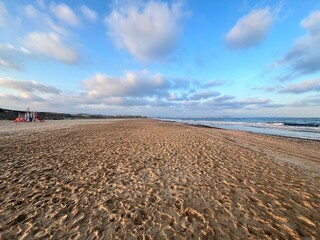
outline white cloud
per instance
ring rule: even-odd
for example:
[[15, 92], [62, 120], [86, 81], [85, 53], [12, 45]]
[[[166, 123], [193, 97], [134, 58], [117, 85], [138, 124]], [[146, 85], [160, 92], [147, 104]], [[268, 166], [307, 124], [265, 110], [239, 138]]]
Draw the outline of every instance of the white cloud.
[[79, 59], [79, 55], [77, 51], [64, 43], [59, 35], [53, 32], [46, 33], [42, 32], [34, 32], [27, 35], [24, 40], [26, 47], [42, 55], [54, 58], [61, 61], [68, 63], [76, 63]]
[[[79, 94], [72, 94], [64, 92], [52, 86], [39, 83], [35, 81], [23, 80], [18, 80], [10, 78], [0, 78], [0, 87], [8, 88], [16, 92], [12, 94], [0, 94], [0, 100], [4, 106], [24, 106], [25, 104], [39, 107], [43, 109], [52, 109], [57, 112], [57, 108], [65, 109], [68, 108], [73, 110], [82, 108], [89, 109], [104, 107], [102, 108], [113, 106], [119, 109], [123, 107], [133, 107], [142, 106], [146, 107], [155, 102], [155, 100], [147, 97], [155, 94], [159, 94], [158, 90], [152, 88], [157, 88], [163, 85], [161, 77], [157, 74], [152, 75], [146, 71], [139, 72], [128, 72], [121, 83], [117, 83], [116, 78], [112, 79], [105, 79], [107, 76], [97, 75], [84, 82], [85, 87], [85, 91]], [[107, 89], [106, 83], [113, 85], [110, 91], [105, 92], [104, 90]], [[150, 87], [143, 87], [147, 92], [140, 91], [138, 88], [147, 84]], [[96, 90], [101, 92], [100, 96], [98, 96], [94, 93]], [[143, 77], [143, 80], [137, 79], [138, 76]]]
[[255, 9], [251, 11], [248, 15], [244, 16], [238, 20], [236, 24], [225, 36], [225, 40], [228, 47], [232, 49], [242, 49], [251, 47], [256, 46], [264, 40], [272, 25], [276, 14], [272, 12], [269, 7], [266, 7], [262, 9]]
[[86, 19], [93, 22], [97, 20], [97, 16], [98, 17], [96, 12], [93, 10], [89, 8], [85, 5], [82, 5], [80, 8], [80, 9], [82, 13]]
[[207, 90], [203, 91], [197, 92], [193, 94], [190, 96], [189, 97], [190, 100], [198, 100], [207, 99], [219, 96], [220, 94], [221, 93], [214, 91], [210, 90]]
[[[34, 7], [33, 5], [29, 4], [27, 5], [25, 5], [23, 9], [24, 14], [28, 19], [32, 20], [35, 25], [40, 29], [44, 31], [47, 31], [48, 27], [49, 28], [53, 31], [62, 35], [66, 36], [68, 35], [68, 31], [64, 28], [63, 27], [56, 24], [53, 20], [45, 11], [41, 11]], [[41, 21], [38, 20], [41, 19]]]
[[151, 74], [146, 70], [139, 72], [134, 72], [132, 71], [124, 73], [126, 74], [122, 77], [113, 77], [102, 74], [97, 74], [88, 80], [84, 81], [84, 85], [90, 97], [95, 99], [99, 98], [122, 97], [147, 97], [167, 95], [167, 92], [170, 86], [169, 82], [163, 78], [160, 74]]
[[[190, 81], [190, 80], [175, 78], [166, 78], [159, 74], [153, 74], [145, 70], [140, 71], [129, 71], [125, 72], [124, 76], [109, 76], [105, 74], [98, 73], [83, 82], [83, 85], [85, 90], [85, 94], [88, 98], [93, 99], [110, 102], [115, 101], [119, 103], [120, 99], [138, 99], [140, 103], [146, 100], [151, 101], [157, 105], [161, 102], [161, 105], [169, 104], [174, 105], [175, 100], [179, 102], [184, 101], [194, 101], [203, 100], [216, 97], [221, 93], [211, 90], [194, 80]], [[194, 93], [193, 88], [199, 89]]]
[[20, 71], [24, 69], [23, 63], [22, 63], [24, 58], [27, 57], [32, 57], [32, 55], [29, 50], [22, 47], [18, 48], [13, 46], [9, 44], [4, 45], [0, 43], [0, 68], [2, 68], [8, 70], [18, 70]]
[[17, 95], [13, 95], [5, 94], [0, 93], [0, 100], [4, 103], [10, 103], [15, 106], [14, 107], [15, 109], [18, 105], [18, 108], [22, 106], [24, 108], [26, 104], [32, 103], [32, 105], [33, 105], [40, 102], [43, 103], [45, 102], [45, 99], [32, 93], [22, 92]]
[[60, 90], [52, 86], [41, 84], [35, 81], [21, 80], [17, 80], [9, 78], [6, 78], [0, 77], [0, 86], [10, 88], [15, 90], [22, 91], [19, 93], [28, 93], [36, 91], [43, 93], [54, 94], [59, 94], [60, 92]]
[[256, 104], [260, 105], [261, 104], [266, 104], [270, 102], [270, 100], [268, 99], [262, 98], [264, 99], [258, 98], [248, 98], [250, 99], [246, 99], [238, 101], [238, 103], [247, 104], [247, 105]]
[[46, 56], [61, 61], [65, 63], [72, 64], [78, 63], [80, 59], [79, 53], [74, 49], [63, 42], [62, 38], [54, 32], [45, 33], [41, 32], [35, 32], [29, 34], [24, 38], [22, 42], [25, 47], [17, 47], [10, 44], [0, 44], [0, 68], [8, 70], [17, 70], [21, 71], [24, 70], [24, 62], [31, 60], [41, 60], [43, 56]]
[[288, 93], [292, 93], [296, 94], [308, 92], [315, 91], [320, 91], [320, 78], [316, 79], [310, 80], [306, 80], [296, 84], [291, 84], [284, 88], [281, 92]]
[[140, 60], [162, 60], [172, 51], [178, 39], [181, 29], [179, 21], [183, 16], [182, 5], [179, 3], [175, 3], [170, 6], [167, 3], [158, 1], [151, 1], [141, 5], [132, 5], [118, 8], [113, 10], [110, 15], [106, 17], [105, 22], [108, 28], [110, 34], [117, 46], [127, 49], [134, 57]]
[[78, 26], [80, 25], [80, 21], [79, 19], [74, 12], [70, 7], [63, 3], [58, 4], [52, 3], [50, 7], [51, 12], [56, 18], [65, 23], [72, 26]]
[[10, 59], [5, 59], [0, 57], [0, 68], [9, 69], [20, 70], [18, 71], [22, 70], [22, 67], [16, 63], [14, 62]]
[[303, 28], [308, 29], [311, 33], [312, 34], [319, 34], [320, 32], [320, 11], [314, 11], [316, 12], [309, 13], [311, 14], [300, 22], [302, 23], [300, 23]]
[[[0, 78], [0, 86], [14, 90], [14, 93], [8, 94], [0, 94], [0, 99], [2, 107], [11, 108], [30, 106], [34, 109], [45, 111], [80, 112], [87, 111], [97, 113], [96, 110], [106, 111], [102, 113], [126, 114], [135, 112], [137, 114], [157, 114], [163, 111], [161, 115], [179, 115], [177, 111], [186, 111], [189, 113], [201, 112], [205, 115], [208, 111], [220, 113], [225, 110], [248, 110], [274, 107], [282, 107], [285, 105], [272, 104], [269, 99], [257, 98], [253, 98], [238, 100], [233, 96], [227, 96], [213, 97], [219, 95], [214, 93], [208, 98], [204, 98], [200, 97], [201, 102], [189, 99], [188, 95], [185, 95], [180, 98], [176, 94], [170, 92], [176, 89], [181, 89], [187, 91], [189, 87], [182, 84], [176, 84], [158, 74], [152, 74], [145, 70], [137, 72], [127, 72], [123, 77], [112, 77], [102, 74], [97, 74], [88, 79], [83, 82], [84, 88], [84, 92], [77, 94], [71, 94], [60, 90], [52, 86], [39, 83], [35, 81], [17, 80], [9, 78]], [[199, 93], [204, 93], [200, 90]]]
[[271, 104], [269, 99], [261, 98], [250, 98], [241, 100], [237, 100], [232, 96], [225, 95], [220, 97], [219, 97], [205, 101], [204, 104], [209, 106], [213, 106], [218, 109], [239, 109], [254, 108], [267, 107]]
[[312, 12], [311, 14], [301, 21], [301, 26], [308, 31], [308, 34], [297, 39], [294, 44], [287, 52], [281, 60], [279, 61], [280, 65], [285, 65], [290, 67], [294, 71], [298, 74], [306, 74], [315, 72], [320, 71], [320, 11]]

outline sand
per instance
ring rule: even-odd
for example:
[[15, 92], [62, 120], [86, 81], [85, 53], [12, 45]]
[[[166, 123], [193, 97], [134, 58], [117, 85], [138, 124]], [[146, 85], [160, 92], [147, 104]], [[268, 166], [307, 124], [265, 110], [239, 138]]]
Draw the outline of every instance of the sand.
[[77, 119], [75, 120], [47, 120], [43, 122], [30, 122], [14, 123], [13, 121], [1, 120], [0, 121], [0, 136], [11, 135], [21, 135], [19, 134], [25, 135], [29, 133], [33, 134], [38, 132], [58, 129], [67, 128], [78, 125], [89, 124], [110, 123], [125, 120], [123, 119]]
[[45, 131], [31, 130], [10, 130], [0, 132], [0, 239], [198, 239], [320, 239], [320, 141], [313, 141], [290, 138], [267, 136], [236, 131], [213, 129], [149, 120], [124, 121], [62, 127], [49, 128]]

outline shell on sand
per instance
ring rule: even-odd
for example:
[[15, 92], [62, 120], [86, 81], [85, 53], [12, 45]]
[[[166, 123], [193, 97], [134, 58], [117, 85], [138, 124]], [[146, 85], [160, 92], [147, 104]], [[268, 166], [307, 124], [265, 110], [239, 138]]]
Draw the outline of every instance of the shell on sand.
[[63, 123], [40, 130], [38, 126], [33, 130], [0, 130], [0, 239], [195, 239], [320, 239], [320, 167], [320, 141], [312, 141], [259, 135], [235, 131], [203, 128], [148, 120], [132, 120], [84, 125], [71, 124], [65, 129]]

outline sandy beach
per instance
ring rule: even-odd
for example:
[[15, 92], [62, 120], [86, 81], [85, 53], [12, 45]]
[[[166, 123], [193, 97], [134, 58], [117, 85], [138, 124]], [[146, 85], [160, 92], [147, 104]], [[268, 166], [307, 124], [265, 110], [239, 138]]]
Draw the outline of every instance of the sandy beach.
[[237, 131], [217, 129], [151, 120], [133, 120], [111, 121], [96, 122], [54, 121], [45, 125], [24, 123], [18, 126], [8, 122], [0, 122], [0, 239], [203, 239], [320, 239], [320, 141], [270, 136]]

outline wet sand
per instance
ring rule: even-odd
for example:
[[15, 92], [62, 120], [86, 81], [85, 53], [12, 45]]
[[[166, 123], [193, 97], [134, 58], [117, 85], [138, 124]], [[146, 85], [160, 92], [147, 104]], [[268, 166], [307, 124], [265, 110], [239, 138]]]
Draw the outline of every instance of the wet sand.
[[198, 239], [320, 239], [320, 141], [316, 141], [269, 136], [236, 131], [214, 129], [148, 120], [124, 121], [62, 127], [65, 125], [40, 130], [0, 130], [0, 239]]

